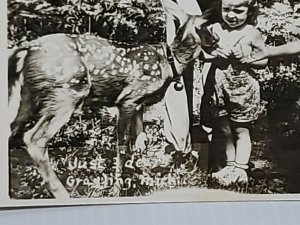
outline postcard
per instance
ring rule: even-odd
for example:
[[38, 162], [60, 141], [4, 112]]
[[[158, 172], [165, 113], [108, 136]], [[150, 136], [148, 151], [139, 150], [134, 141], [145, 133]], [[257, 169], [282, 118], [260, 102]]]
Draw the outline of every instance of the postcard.
[[298, 200], [300, 191], [300, 68], [299, 64], [300, 46], [300, 4], [294, 1], [285, 2], [246, 0], [173, 0], [69, 0], [61, 1], [39, 0], [11, 0], [1, 3], [1, 23], [2, 31], [1, 48], [6, 54], [1, 55], [2, 74], [1, 89], [2, 118], [1, 133], [0, 207], [4, 207], [130, 203], [169, 202], [294, 200]]

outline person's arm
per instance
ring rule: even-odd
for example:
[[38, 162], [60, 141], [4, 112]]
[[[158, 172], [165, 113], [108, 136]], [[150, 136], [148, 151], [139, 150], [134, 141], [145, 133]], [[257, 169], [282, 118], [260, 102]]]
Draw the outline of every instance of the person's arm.
[[286, 44], [279, 46], [268, 47], [268, 56], [266, 57], [284, 56], [289, 55], [300, 54], [300, 40], [298, 40], [298, 41], [286, 43]]
[[267, 58], [272, 57], [280, 56], [284, 56], [291, 55], [300, 54], [300, 40], [292, 42], [291, 42], [278, 46], [261, 46], [253, 45], [253, 49], [254, 49], [253, 53], [248, 57], [243, 59], [243, 62], [248, 63], [256, 62], [256, 61]]

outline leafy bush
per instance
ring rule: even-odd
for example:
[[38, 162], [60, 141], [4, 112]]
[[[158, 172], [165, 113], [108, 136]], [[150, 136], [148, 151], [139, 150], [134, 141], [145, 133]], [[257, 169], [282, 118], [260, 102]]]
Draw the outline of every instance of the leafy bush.
[[[262, 90], [262, 94], [264, 98], [270, 101], [281, 102], [290, 101], [294, 101], [299, 98], [300, 90], [300, 74], [299, 57], [297, 56], [291, 57], [279, 58], [279, 57], [269, 60], [269, 65], [266, 70], [262, 72], [260, 79]], [[264, 7], [261, 8], [258, 20], [258, 28], [266, 38], [266, 44], [273, 46], [281, 45], [293, 41], [300, 39], [300, 13], [292, 8], [290, 2], [288, 3], [282, 3], [282, 1], [262, 1]]]
[[82, 33], [89, 32], [107, 38], [119, 41], [136, 42], [145, 42], [152, 43], [158, 42], [164, 39], [165, 21], [165, 17], [159, 1], [157, 0], [152, 1], [132, 0], [105, 0], [101, 1], [93, 0], [69, 0], [60, 2], [49, 0], [10, 0], [8, 3], [8, 30], [9, 48], [18, 45], [25, 41], [29, 41], [43, 35], [60, 32], [69, 33]]

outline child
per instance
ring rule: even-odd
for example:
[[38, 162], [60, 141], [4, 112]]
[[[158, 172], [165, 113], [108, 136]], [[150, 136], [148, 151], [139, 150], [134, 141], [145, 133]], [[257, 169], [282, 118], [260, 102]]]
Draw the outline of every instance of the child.
[[215, 90], [217, 110], [217, 124], [224, 135], [227, 165], [219, 171], [211, 175], [221, 183], [227, 185], [236, 181], [243, 182], [248, 182], [248, 177], [246, 171], [248, 168], [248, 164], [251, 152], [251, 142], [249, 128], [249, 124], [259, 118], [264, 114], [265, 110], [264, 104], [261, 102], [259, 86], [258, 82], [253, 78], [254, 72], [251, 68], [261, 68], [266, 66], [268, 60], [263, 60], [245, 64], [241, 63], [241, 59], [246, 58], [252, 51], [252, 46], [254, 42], [257, 46], [263, 46], [264, 42], [262, 36], [254, 27], [258, 10], [258, 6], [256, 0], [221, 0], [219, 8], [221, 15], [221, 22], [213, 24], [209, 28], [210, 32], [218, 40], [217, 46], [210, 49], [210, 54], [216, 58], [213, 62], [215, 69]]
[[291, 55], [300, 54], [300, 40], [292, 42], [291, 42], [278, 46], [256, 46], [254, 42], [254, 44], [253, 47], [255, 51], [248, 57], [245, 58], [240, 61], [247, 63], [250, 63], [261, 60], [266, 58], [278, 56], [282, 56]]

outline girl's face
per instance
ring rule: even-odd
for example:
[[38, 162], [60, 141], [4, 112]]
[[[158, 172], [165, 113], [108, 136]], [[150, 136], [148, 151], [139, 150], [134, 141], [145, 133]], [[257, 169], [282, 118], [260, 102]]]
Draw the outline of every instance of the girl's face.
[[221, 11], [223, 21], [231, 28], [236, 28], [242, 26], [246, 21], [248, 17], [248, 14], [249, 10], [248, 3], [249, 0], [222, 0]]

